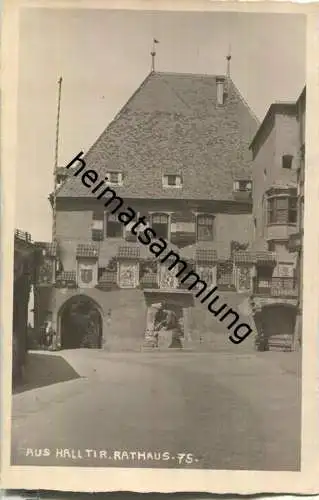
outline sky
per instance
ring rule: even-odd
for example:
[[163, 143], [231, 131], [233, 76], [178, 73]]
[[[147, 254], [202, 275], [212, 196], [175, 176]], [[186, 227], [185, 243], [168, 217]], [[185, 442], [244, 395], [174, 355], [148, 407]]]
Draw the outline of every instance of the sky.
[[266, 14], [219, 12], [114, 11], [91, 9], [49, 9], [30, 8], [22, 10], [20, 22], [18, 113], [18, 142], [15, 203], [16, 210], [15, 227], [31, 233], [33, 240], [51, 241], [52, 218], [48, 195], [52, 190], [56, 123], [58, 78], [63, 76], [60, 123], [59, 165], [64, 166], [80, 151], [86, 152], [150, 72], [152, 41], [154, 37], [160, 42], [156, 47], [156, 70], [187, 73], [222, 74], [226, 73], [226, 56], [231, 46], [231, 78], [257, 117], [262, 120], [271, 103], [278, 100], [293, 101], [297, 99], [305, 83], [305, 49], [306, 21], [304, 16], [295, 14]]

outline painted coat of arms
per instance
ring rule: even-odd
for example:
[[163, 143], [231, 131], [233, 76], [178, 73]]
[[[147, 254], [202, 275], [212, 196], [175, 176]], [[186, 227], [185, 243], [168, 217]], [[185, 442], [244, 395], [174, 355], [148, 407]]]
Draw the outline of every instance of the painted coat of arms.
[[82, 268], [80, 271], [80, 277], [82, 282], [86, 284], [88, 284], [92, 282], [93, 278], [93, 269], [91, 268]]

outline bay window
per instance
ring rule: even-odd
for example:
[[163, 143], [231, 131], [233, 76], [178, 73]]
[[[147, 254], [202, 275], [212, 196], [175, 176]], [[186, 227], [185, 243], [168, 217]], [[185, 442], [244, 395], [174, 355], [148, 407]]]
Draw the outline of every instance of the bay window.
[[297, 197], [279, 196], [281, 197], [273, 197], [268, 199], [268, 224], [288, 224], [290, 223], [295, 224], [297, 220]]

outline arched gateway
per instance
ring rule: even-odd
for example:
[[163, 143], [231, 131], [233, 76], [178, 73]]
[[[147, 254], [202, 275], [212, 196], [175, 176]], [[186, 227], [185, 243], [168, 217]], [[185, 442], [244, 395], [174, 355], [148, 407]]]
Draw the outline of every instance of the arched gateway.
[[102, 348], [102, 331], [103, 327], [102, 316], [100, 308], [96, 302], [88, 296], [82, 295], [76, 295], [65, 302], [61, 307], [59, 313], [59, 319], [60, 341], [62, 349], [91, 348]]

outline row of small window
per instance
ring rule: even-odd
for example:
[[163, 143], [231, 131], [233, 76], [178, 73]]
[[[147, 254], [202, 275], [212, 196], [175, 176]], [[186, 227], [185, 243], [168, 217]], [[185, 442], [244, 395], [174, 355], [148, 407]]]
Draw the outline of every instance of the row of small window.
[[[162, 181], [163, 187], [182, 187], [182, 175], [168, 174], [167, 175], [163, 175]], [[107, 179], [109, 184], [116, 185], [120, 186], [123, 185], [124, 180], [124, 176], [122, 172], [114, 171], [110, 172], [108, 172], [106, 176]]]
[[268, 224], [294, 224], [297, 222], [298, 206], [296, 197], [276, 197], [268, 199], [267, 204], [267, 209], [268, 213], [267, 220]]
[[[183, 184], [182, 176], [178, 174], [165, 174], [162, 178], [162, 183], [163, 187], [169, 187], [182, 188]], [[112, 185], [117, 185], [119, 186], [123, 185], [124, 179], [123, 173], [114, 171], [107, 173], [106, 178], [108, 179], [108, 183]], [[250, 180], [237, 180], [239, 181], [234, 181], [233, 188], [234, 191], [252, 191], [252, 184]]]
[[[130, 225], [125, 227], [118, 219], [117, 215], [113, 214], [106, 214], [94, 212], [93, 214], [92, 233], [92, 241], [100, 241], [106, 238], [124, 238], [132, 241], [138, 239], [131, 231], [131, 229], [137, 221], [133, 221]], [[197, 241], [211, 241], [214, 237], [214, 215], [197, 215], [196, 220], [196, 237]], [[170, 222], [168, 214], [151, 214], [150, 217], [149, 226], [153, 229], [157, 236], [167, 240], [170, 239]], [[144, 230], [146, 226], [142, 226], [141, 228], [136, 227], [136, 232]]]

